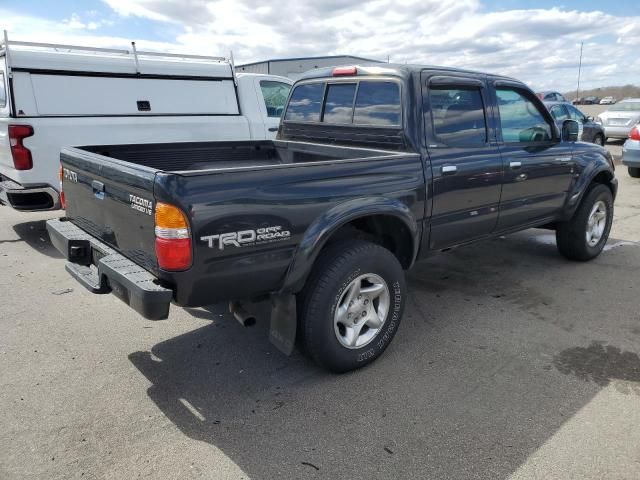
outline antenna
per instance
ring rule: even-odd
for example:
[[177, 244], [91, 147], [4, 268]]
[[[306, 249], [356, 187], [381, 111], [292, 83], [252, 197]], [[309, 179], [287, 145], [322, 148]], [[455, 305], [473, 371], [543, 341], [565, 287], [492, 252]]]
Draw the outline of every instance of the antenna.
[[580, 51], [579, 63], [578, 76], [577, 83], [576, 96], [576, 100], [580, 99], [579, 98], [580, 83], [581, 73], [581, 69], [583, 50], [583, 43], [585, 42], [581, 42]]

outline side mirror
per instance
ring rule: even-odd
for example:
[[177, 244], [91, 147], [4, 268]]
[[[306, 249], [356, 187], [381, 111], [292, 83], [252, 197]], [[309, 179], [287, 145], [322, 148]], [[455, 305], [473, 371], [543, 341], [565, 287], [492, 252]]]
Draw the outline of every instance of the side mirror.
[[562, 140], [567, 141], [574, 142], [578, 140], [579, 132], [579, 125], [577, 121], [573, 120], [565, 120], [562, 125]]
[[589, 122], [594, 122], [594, 117], [592, 116], [587, 116], [586, 119]]

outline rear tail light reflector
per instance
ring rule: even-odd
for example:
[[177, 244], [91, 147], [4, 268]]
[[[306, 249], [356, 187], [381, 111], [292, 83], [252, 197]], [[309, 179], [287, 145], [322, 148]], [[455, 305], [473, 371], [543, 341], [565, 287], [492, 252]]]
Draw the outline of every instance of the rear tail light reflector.
[[29, 125], [9, 125], [8, 129], [10, 148], [15, 169], [18, 170], [30, 170], [33, 166], [31, 151], [23, 145], [23, 141], [24, 139], [33, 135], [34, 133], [33, 127]]
[[190, 232], [188, 222], [185, 214], [178, 208], [169, 204], [158, 202], [155, 208], [155, 248], [158, 264], [161, 269], [171, 271], [179, 271], [188, 269], [192, 263], [192, 249]]

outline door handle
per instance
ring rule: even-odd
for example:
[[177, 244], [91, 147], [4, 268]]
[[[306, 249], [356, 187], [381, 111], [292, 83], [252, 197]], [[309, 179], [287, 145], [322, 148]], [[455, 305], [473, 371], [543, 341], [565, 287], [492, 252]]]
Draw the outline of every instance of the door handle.
[[267, 129], [269, 130], [268, 131], [272, 132], [276, 132], [278, 129], [278, 127], [271, 127]]
[[556, 156], [555, 161], [564, 163], [569, 162], [571, 161], [572, 157], [568, 156], [563, 156], [565, 157], [557, 157]]
[[455, 174], [457, 170], [457, 166], [453, 165], [445, 165], [441, 167], [442, 174], [444, 175], [448, 175]]
[[509, 167], [513, 169], [519, 169], [522, 165], [522, 163], [518, 161], [512, 161], [509, 163]]

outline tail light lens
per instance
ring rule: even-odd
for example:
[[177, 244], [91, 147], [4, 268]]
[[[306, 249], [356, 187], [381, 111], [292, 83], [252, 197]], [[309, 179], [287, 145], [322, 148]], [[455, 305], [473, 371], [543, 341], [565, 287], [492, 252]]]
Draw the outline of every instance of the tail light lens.
[[332, 72], [332, 76], [352, 76], [357, 74], [357, 67], [353, 66], [340, 66], [342, 67], [337, 67], [333, 68]]
[[63, 189], [63, 169], [62, 165], [60, 165], [59, 170], [59, 179], [60, 201], [61, 207], [62, 209], [66, 209], [66, 204], [65, 197]]
[[630, 139], [640, 141], [640, 125], [637, 125], [631, 129], [629, 136]]
[[171, 271], [179, 271], [188, 269], [192, 263], [192, 248], [189, 228], [186, 216], [181, 210], [174, 206], [165, 203], [157, 202], [155, 210], [155, 251], [159, 267], [164, 270]]
[[33, 127], [29, 125], [9, 125], [8, 129], [10, 145], [14, 166], [18, 170], [30, 170], [33, 166], [31, 151], [23, 145], [23, 140], [28, 137], [32, 136], [34, 133]]

